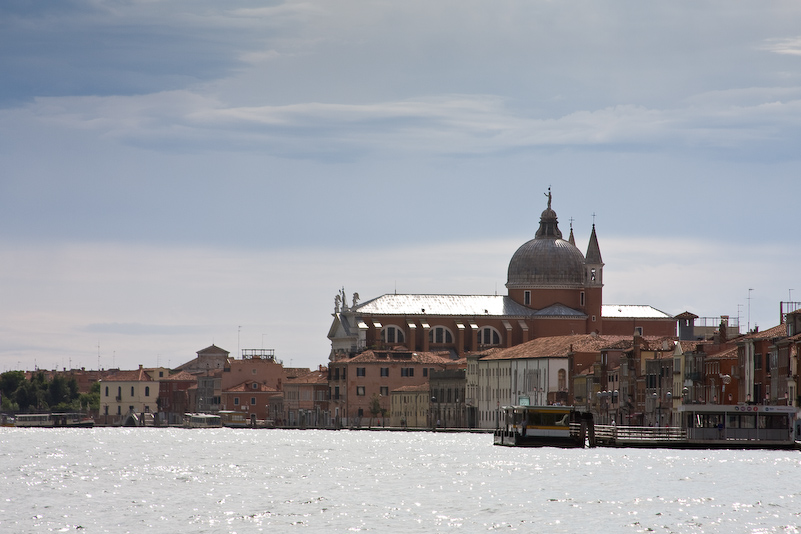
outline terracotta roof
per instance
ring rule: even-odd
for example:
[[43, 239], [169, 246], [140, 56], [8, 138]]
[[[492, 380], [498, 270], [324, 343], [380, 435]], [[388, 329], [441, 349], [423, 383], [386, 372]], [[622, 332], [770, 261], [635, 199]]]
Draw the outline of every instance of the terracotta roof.
[[153, 378], [147, 373], [155, 371], [152, 369], [147, 369], [141, 368], [136, 370], [118, 371], [105, 377], [102, 381], [111, 382], [121, 381], [128, 382], [132, 382], [153, 381]]
[[[576, 335], [545, 337], [535, 339], [526, 343], [502, 350], [481, 358], [482, 361], [557, 357], [567, 357], [571, 351], [576, 352], [599, 352], [605, 348], [618, 347], [618, 344], [625, 343], [631, 344], [632, 336], [607, 336], [591, 334], [576, 334]], [[663, 338], [655, 337], [642, 338], [650, 342], [661, 343]]]
[[275, 393], [279, 391], [276, 389], [257, 382], [258, 388], [253, 390], [252, 384], [255, 382], [251, 380], [252, 381], [246, 381], [239, 384], [231, 387], [224, 390], [224, 392], [260, 392]]
[[445, 364], [452, 365], [457, 361], [448, 357], [444, 357], [432, 352], [423, 352], [417, 351], [413, 352], [407, 351], [379, 351], [367, 350], [350, 359], [346, 360], [349, 363], [390, 363], [388, 362], [400, 363], [407, 362], [416, 363]]
[[196, 375], [183, 370], [179, 372], [171, 375], [162, 379], [164, 381], [196, 381], [197, 377]]
[[283, 386], [285, 387], [294, 384], [328, 384], [328, 375], [327, 371], [313, 371], [304, 375], [287, 379]]
[[757, 332], [753, 332], [745, 335], [737, 339], [766, 339], [776, 337], [786, 337], [786, 324], [781, 324], [765, 330]]
[[730, 348], [709, 356], [707, 356], [707, 359], [726, 359], [737, 358], [738, 354], [738, 350], [736, 346], [731, 348]]

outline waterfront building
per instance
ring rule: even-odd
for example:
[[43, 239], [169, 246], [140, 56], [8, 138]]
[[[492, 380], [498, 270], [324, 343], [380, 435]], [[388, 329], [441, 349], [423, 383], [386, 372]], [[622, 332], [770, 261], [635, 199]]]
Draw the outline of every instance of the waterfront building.
[[776, 341], [781, 338], [787, 336], [787, 325], [781, 324], [764, 331], [755, 330], [737, 339], [738, 355], [738, 368], [741, 373], [740, 380], [740, 398], [748, 403], [769, 404], [775, 403], [779, 397], [785, 398], [788, 394], [786, 377], [784, 381], [777, 381], [775, 391], [772, 391], [771, 366], [775, 359], [771, 356], [777, 356]]
[[407, 350], [367, 350], [351, 358], [341, 358], [329, 363], [329, 388], [331, 414], [335, 425], [349, 426], [366, 424], [371, 416], [371, 403], [376, 397], [382, 410], [390, 410], [389, 397], [390, 392], [406, 385], [428, 384], [430, 372], [459, 367], [459, 362], [447, 356], [426, 352], [414, 352]]
[[269, 407], [271, 397], [278, 393], [277, 389], [254, 379], [240, 383], [222, 390], [221, 401], [222, 410], [226, 410], [242, 412], [251, 426], [256, 426], [258, 421], [265, 421], [270, 418]]
[[310, 373], [310, 368], [285, 368], [282, 361], [276, 359], [274, 349], [242, 349], [242, 359], [229, 358], [226, 362], [222, 375], [221, 386], [222, 390], [228, 390], [246, 381], [256, 382], [282, 392], [284, 382], [289, 378], [301, 376]]
[[152, 414], [158, 412], [159, 382], [169, 375], [169, 370], [164, 367], [144, 369], [141, 364], [137, 370], [112, 372], [100, 381], [100, 392], [101, 418], [105, 422], [117, 424], [122, 422], [123, 418], [130, 414]]
[[414, 428], [433, 428], [437, 421], [430, 416], [431, 399], [431, 391], [428, 383], [404, 386], [395, 389], [390, 392], [390, 423], [391, 427]]
[[430, 398], [431, 405], [430, 410], [441, 428], [456, 427], [460, 428], [467, 427], [468, 422], [466, 412], [466, 372], [464, 368], [430, 372], [429, 378]]
[[304, 428], [315, 428], [328, 427], [330, 423], [328, 376], [328, 368], [319, 365], [319, 368], [304, 375], [287, 379], [283, 386], [283, 409], [285, 424], [289, 426], [296, 426]]
[[197, 384], [197, 377], [186, 371], [179, 371], [160, 380], [158, 397], [159, 415], [160, 423], [172, 425], [178, 425], [183, 423], [184, 415], [188, 412], [195, 411], [190, 403], [189, 398], [188, 390]]

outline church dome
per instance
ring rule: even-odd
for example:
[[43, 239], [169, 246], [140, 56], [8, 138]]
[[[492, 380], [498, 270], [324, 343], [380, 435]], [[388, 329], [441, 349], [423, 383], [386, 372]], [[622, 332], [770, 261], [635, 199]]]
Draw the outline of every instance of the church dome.
[[551, 209], [551, 199], [549, 191], [548, 208], [542, 212], [539, 229], [536, 234], [535, 238], [522, 245], [514, 254], [508, 266], [507, 288], [556, 287], [579, 287], [584, 285], [585, 267], [585, 259], [580, 250], [569, 242], [562, 239], [562, 235], [558, 228], [557, 214]]

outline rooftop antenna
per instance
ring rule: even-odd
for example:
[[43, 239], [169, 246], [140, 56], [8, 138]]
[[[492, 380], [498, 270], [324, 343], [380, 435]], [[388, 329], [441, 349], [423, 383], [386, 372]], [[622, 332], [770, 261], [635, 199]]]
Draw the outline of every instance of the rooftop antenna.
[[749, 287], [748, 292], [748, 298], [747, 296], [748, 304], [748, 308], [747, 315], [748, 319], [747, 328], [747, 333], [750, 332], [750, 318], [751, 298], [751, 293], [754, 289]]
[[738, 309], [738, 313], [737, 318], [738, 316], [738, 333], [740, 333], [740, 329], [741, 321], [740, 322], [742, 307], [744, 306], [741, 304], [737, 304]]
[[237, 352], [239, 357], [241, 358], [240, 338], [241, 336], [241, 326], [242, 325], [238, 326], [238, 339]]

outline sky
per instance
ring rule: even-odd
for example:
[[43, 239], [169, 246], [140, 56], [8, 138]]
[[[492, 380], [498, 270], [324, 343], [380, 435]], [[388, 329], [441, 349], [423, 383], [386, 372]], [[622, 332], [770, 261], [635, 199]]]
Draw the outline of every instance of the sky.
[[742, 329], [778, 325], [780, 301], [801, 301], [798, 201], [801, 196], [801, 3], [773, 2], [465, 0], [349, 1], [65, 0], [42, 2], [7, 0], [0, 4], [0, 370], [178, 366], [212, 343], [238, 355], [240, 349], [272, 348], [285, 365], [314, 368], [327, 363], [334, 298], [341, 289], [363, 301], [388, 293], [505, 294], [507, 264], [518, 247], [534, 236], [549, 186], [565, 237], [572, 223], [578, 246], [584, 252], [594, 222], [604, 262], [604, 301], [608, 304], [649, 304], [667, 313], [738, 317]]

